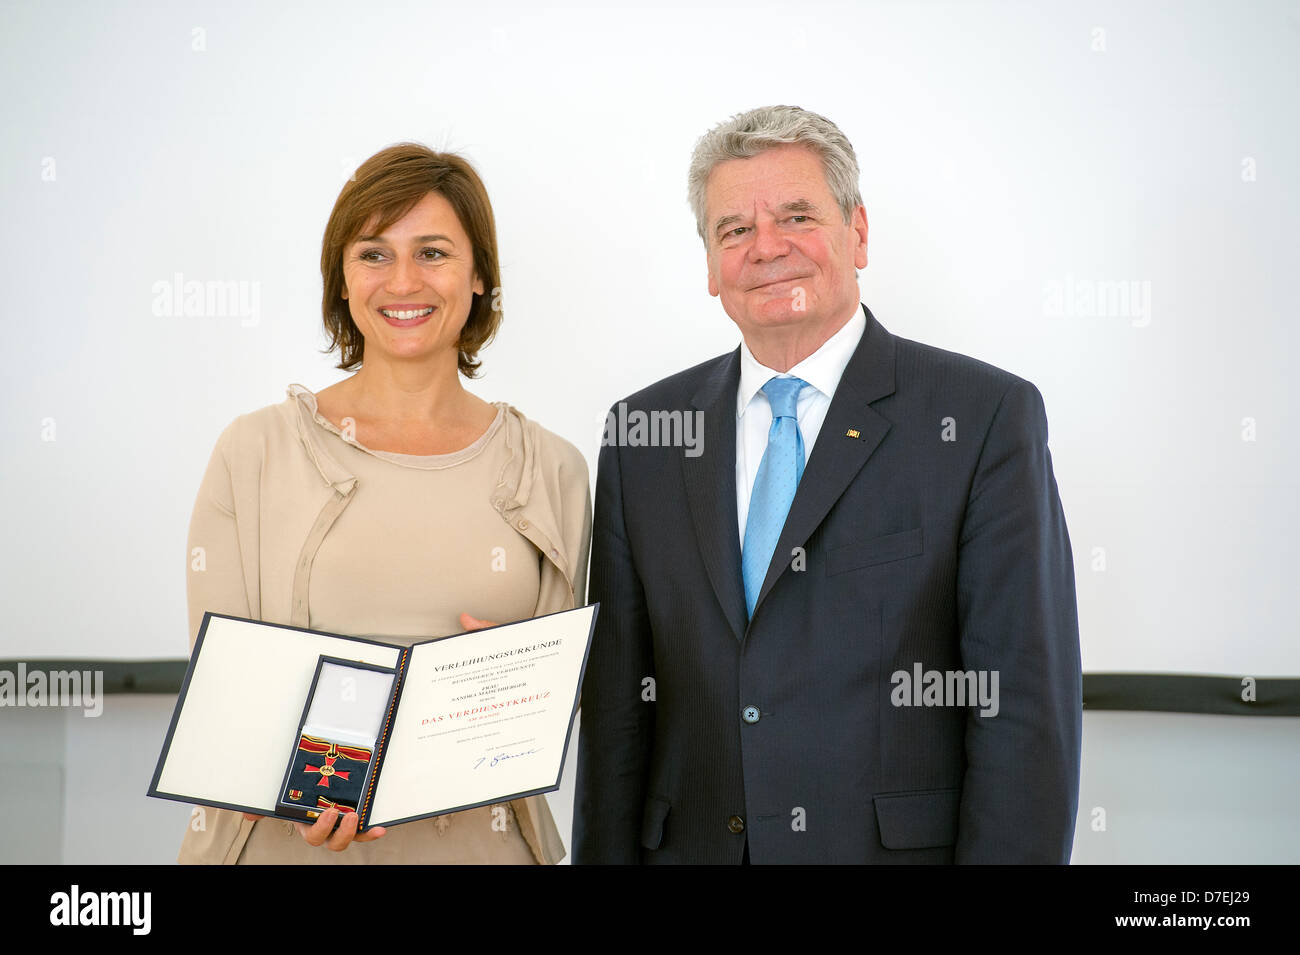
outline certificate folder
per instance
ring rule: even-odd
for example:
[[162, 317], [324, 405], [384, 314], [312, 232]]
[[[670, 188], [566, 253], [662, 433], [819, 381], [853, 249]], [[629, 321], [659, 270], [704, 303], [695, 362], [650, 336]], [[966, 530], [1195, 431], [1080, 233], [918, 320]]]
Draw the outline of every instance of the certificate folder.
[[310, 821], [330, 803], [358, 812], [359, 832], [551, 791], [558, 789], [598, 609], [596, 604], [539, 617], [403, 646], [375, 639], [340, 635], [206, 612], [147, 795], [280, 818]]

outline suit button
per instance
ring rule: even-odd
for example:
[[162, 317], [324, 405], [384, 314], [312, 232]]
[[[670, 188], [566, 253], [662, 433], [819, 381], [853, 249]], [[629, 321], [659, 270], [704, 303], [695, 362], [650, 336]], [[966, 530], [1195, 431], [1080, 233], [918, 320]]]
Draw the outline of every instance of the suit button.
[[737, 834], [744, 833], [745, 825], [743, 818], [738, 815], [733, 815], [728, 819], [727, 826], [730, 832]]
[[757, 723], [761, 717], [760, 711], [756, 706], [750, 705], [744, 708], [741, 715], [744, 722], [751, 724]]
[[522, 519], [518, 522], [517, 527], [521, 530], [526, 530], [529, 526], [528, 521]]

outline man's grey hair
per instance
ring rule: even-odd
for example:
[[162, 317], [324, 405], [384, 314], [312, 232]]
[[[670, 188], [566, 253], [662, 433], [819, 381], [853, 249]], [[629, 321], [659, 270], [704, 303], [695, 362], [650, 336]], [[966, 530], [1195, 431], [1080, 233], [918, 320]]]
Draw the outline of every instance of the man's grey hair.
[[721, 123], [700, 138], [693, 153], [688, 180], [688, 198], [697, 223], [697, 231], [707, 247], [709, 243], [706, 231], [706, 190], [709, 177], [715, 166], [727, 160], [751, 158], [770, 148], [790, 144], [805, 146], [820, 156], [829, 190], [839, 206], [846, 224], [850, 222], [853, 211], [862, 204], [859, 186], [860, 171], [852, 145], [839, 128], [827, 118], [796, 106], [768, 106], [740, 113]]

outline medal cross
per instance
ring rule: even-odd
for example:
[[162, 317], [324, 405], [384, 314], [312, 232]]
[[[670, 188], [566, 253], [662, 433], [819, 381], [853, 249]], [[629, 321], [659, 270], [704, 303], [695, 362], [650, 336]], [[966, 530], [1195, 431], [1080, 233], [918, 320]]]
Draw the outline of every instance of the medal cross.
[[338, 757], [326, 755], [323, 766], [318, 767], [310, 765], [305, 765], [305, 771], [309, 773], [319, 773], [321, 777], [316, 785], [328, 788], [330, 784], [330, 777], [336, 775], [346, 781], [350, 778], [350, 771], [344, 771], [336, 770], [333, 765]]

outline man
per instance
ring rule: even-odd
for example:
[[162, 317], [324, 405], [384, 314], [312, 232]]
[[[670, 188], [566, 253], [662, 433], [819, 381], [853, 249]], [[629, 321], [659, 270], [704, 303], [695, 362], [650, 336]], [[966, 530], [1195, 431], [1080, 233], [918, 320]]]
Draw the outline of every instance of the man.
[[625, 419], [700, 415], [702, 448], [606, 440], [600, 454], [589, 594], [602, 604], [583, 688], [575, 827], [576, 862], [725, 863], [1068, 862], [1076, 817], [1081, 725], [1081, 674], [1071, 548], [1051, 466], [1043, 402], [1033, 384], [978, 361], [892, 336], [860, 302], [856, 272], [867, 264], [867, 224], [853, 148], [833, 122], [795, 107], [771, 107], [735, 116], [700, 139], [691, 165], [690, 196], [707, 253], [709, 288], [742, 333], [739, 349], [640, 390], [615, 412]]

